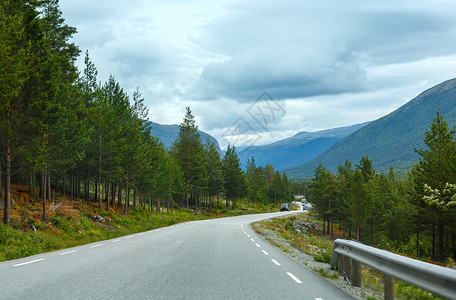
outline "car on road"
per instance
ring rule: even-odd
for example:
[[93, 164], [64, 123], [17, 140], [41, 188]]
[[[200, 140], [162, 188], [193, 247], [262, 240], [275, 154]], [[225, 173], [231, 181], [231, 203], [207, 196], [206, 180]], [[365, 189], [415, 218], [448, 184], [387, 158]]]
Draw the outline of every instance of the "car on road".
[[288, 211], [290, 210], [290, 206], [289, 203], [282, 203], [281, 205], [281, 209], [279, 210], [284, 211]]
[[302, 206], [303, 210], [304, 211], [308, 210], [308, 205], [304, 205]]

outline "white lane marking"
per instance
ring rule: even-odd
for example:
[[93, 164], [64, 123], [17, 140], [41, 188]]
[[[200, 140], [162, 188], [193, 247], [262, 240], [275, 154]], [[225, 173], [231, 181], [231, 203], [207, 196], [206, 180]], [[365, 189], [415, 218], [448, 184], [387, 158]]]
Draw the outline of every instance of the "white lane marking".
[[34, 260], [26, 262], [13, 265], [13, 266], [17, 267], [15, 266], [20, 266], [29, 264], [45, 260], [43, 259], [38, 259]]
[[[282, 265], [274, 259], [271, 259], [272, 262], [278, 266]], [[291, 273], [290, 272], [290, 274], [291, 274]]]
[[315, 300], [323, 300], [323, 298], [315, 298]]
[[296, 283], [301, 284], [302, 284], [302, 280], [301, 282], [296, 276], [289, 272], [287, 272], [287, 276], [288, 274]]
[[269, 255], [268, 252], [267, 252], [264, 250], [261, 251], [266, 255]]
[[250, 235], [248, 235], [246, 236], [250, 238]]
[[257, 247], [261, 247], [257, 242], [256, 245]]
[[61, 256], [76, 252], [77, 252], [77, 250], [74, 250], [70, 251], [58, 254]]
[[121, 239], [118, 239], [111, 241], [113, 243], [121, 241], [119, 240]]
[[127, 236], [126, 239], [129, 239], [135, 237], [133, 236]]
[[255, 241], [252, 237], [251, 240], [253, 243]]
[[97, 244], [95, 245], [89, 247], [92, 248], [103, 246], [102, 245], [104, 244]]
[[140, 236], [144, 234], [145, 233], [139, 233], [138, 236]]

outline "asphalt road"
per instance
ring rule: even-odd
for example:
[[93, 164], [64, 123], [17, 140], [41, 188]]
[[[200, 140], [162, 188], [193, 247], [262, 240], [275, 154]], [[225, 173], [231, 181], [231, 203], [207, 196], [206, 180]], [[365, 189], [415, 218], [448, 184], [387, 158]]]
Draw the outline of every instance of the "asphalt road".
[[287, 212], [279, 213], [243, 216], [183, 223], [169, 227], [77, 247], [0, 263], [0, 299], [309, 299], [316, 300], [325, 299], [352, 299], [348, 295], [293, 261], [257, 236], [249, 226], [251, 222], [277, 215], [287, 214]]

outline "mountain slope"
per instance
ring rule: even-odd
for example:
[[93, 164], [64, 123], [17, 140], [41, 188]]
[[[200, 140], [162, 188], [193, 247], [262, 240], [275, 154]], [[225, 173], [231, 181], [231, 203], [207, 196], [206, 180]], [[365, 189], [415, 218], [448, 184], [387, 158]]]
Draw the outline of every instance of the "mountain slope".
[[269, 163], [273, 165], [275, 169], [282, 170], [308, 161], [315, 158], [333, 145], [342, 138], [355, 131], [367, 124], [367, 123], [350, 126], [337, 128], [314, 132], [301, 132], [292, 137], [284, 139], [268, 145], [250, 147], [238, 153], [244, 167], [248, 159], [255, 158], [256, 165], [263, 166]]
[[[169, 149], [172, 145], [176, 139], [179, 133], [180, 128], [179, 125], [163, 125], [153, 122], [151, 124], [151, 131], [152, 135], [158, 137], [160, 141], [164, 144], [165, 148]], [[221, 153], [220, 147], [218, 142], [215, 138], [208, 134], [199, 130], [198, 131], [202, 143], [206, 145], [208, 138], [211, 143], [214, 143], [219, 153]]]
[[424, 148], [423, 138], [426, 130], [436, 115], [436, 111], [440, 112], [450, 126], [456, 124], [456, 79], [451, 79], [433, 87], [427, 90], [412, 100], [388, 115], [377, 120], [342, 139], [335, 144], [328, 150], [317, 158], [302, 165], [285, 170], [289, 177], [309, 177], [313, 175], [315, 167], [320, 163], [333, 171], [348, 158], [353, 164], [358, 163], [362, 156], [367, 155], [372, 160], [374, 168], [381, 171], [387, 170], [391, 165], [396, 169], [405, 169], [410, 168], [412, 163], [418, 161], [418, 157], [413, 148]]

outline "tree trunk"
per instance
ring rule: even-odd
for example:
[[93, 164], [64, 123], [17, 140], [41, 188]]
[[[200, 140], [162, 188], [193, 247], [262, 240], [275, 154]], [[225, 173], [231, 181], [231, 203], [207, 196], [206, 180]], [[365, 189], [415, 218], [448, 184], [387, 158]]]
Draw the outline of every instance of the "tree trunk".
[[439, 212], [438, 230], [438, 234], [437, 253], [437, 261], [442, 262], [444, 261], [444, 254], [443, 256], [444, 248], [444, 232], [443, 223], [441, 219], [440, 218], [440, 214]]
[[453, 259], [456, 259], [456, 234], [454, 231], [452, 234], [452, 253]]
[[59, 172], [56, 172], [55, 177], [55, 192], [58, 193], [59, 191]]
[[42, 220], [45, 221], [47, 217], [46, 214], [46, 177], [46, 173], [44, 168], [41, 175], [41, 177], [42, 201]]
[[3, 199], [5, 198], [3, 190], [2, 179], [2, 170], [1, 159], [0, 162], [0, 190], [1, 198]]
[[98, 183], [98, 189], [99, 189], [97, 197], [98, 197], [98, 202], [100, 210], [102, 207], [101, 192], [102, 194], [101, 188], [102, 184], [101, 186], [101, 166], [99, 170]]
[[421, 258], [420, 257], [420, 243], [419, 230], [417, 230], [416, 235], [416, 251], [417, 259]]
[[88, 204], [90, 200], [89, 191], [90, 185], [89, 176], [89, 172], [88, 163], [87, 165], [85, 179], [85, 196], [85, 200]]
[[128, 207], [129, 203], [129, 189], [128, 174], [128, 170], [127, 172], [126, 187], [125, 192], [126, 196], [125, 197], [124, 214], [128, 213], [127, 212]]
[[371, 222], [369, 223], [371, 223], [370, 238], [371, 241], [370, 242], [371, 247], [374, 243], [374, 225], [373, 218], [371, 218]]
[[75, 183], [74, 184], [75, 179], [74, 176], [74, 172], [75, 171], [71, 170], [70, 185], [70, 201], [74, 201], [74, 196], [75, 192], [74, 189]]
[[431, 259], [434, 260], [435, 260], [436, 256], [436, 251], [435, 234], [435, 223], [433, 223], [432, 226], [432, 255]]
[[122, 205], [122, 186], [119, 182], [118, 197], [118, 206], [121, 207]]
[[112, 206], [116, 205], [115, 204], [116, 187], [116, 186], [115, 182], [114, 184], [113, 182], [111, 185], [112, 193], [111, 191], [112, 197]]
[[66, 176], [65, 177], [65, 172], [63, 172], [62, 181], [62, 195], [65, 196], [66, 196], [66, 184], [65, 180]]
[[4, 201], [4, 218], [3, 222], [4, 224], [9, 226], [11, 221], [11, 215], [10, 217], [11, 209], [11, 149], [8, 141], [8, 143], [6, 151], [6, 172], [5, 177], [6, 177]]
[[134, 189], [133, 196], [133, 206], [136, 207], [136, 200], [137, 194], [136, 193], [136, 189]]
[[106, 206], [106, 210], [110, 210], [109, 209], [110, 196], [109, 198], [110, 191], [110, 185], [108, 180], [106, 180], [106, 187], [105, 196]]

